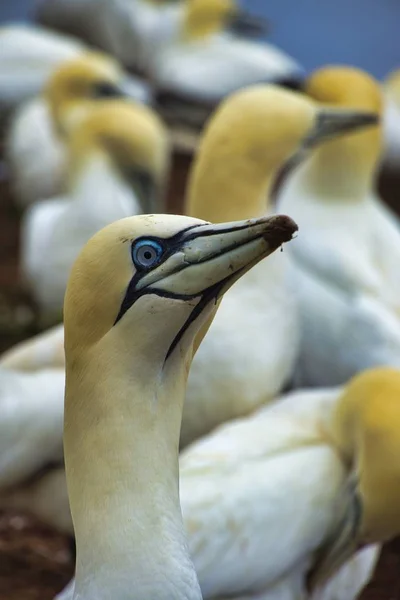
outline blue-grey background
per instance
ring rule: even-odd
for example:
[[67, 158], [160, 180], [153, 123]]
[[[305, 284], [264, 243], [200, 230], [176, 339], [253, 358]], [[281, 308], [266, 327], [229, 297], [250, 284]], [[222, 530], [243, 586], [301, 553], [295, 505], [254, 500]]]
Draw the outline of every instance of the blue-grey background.
[[[367, 70], [380, 79], [391, 70], [400, 66], [400, 0], [242, 0], [242, 4], [253, 11], [268, 17], [271, 23], [269, 40], [283, 48], [299, 61], [308, 71], [327, 63], [353, 64]], [[0, 22], [4, 23], [11, 20], [27, 19], [34, 0], [0, 0]]]

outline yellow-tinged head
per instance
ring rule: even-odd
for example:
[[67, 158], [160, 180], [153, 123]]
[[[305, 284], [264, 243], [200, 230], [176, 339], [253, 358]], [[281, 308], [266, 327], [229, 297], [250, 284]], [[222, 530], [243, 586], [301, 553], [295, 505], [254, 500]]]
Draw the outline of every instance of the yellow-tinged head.
[[72, 186], [94, 155], [100, 154], [108, 158], [111, 164], [133, 187], [138, 197], [142, 202], [147, 201], [154, 195], [158, 197], [166, 179], [169, 163], [169, 140], [167, 131], [157, 114], [150, 108], [137, 103], [120, 100], [115, 100], [95, 106], [90, 112], [73, 131], [70, 136], [68, 144], [70, 157], [70, 173]]
[[371, 543], [382, 543], [400, 534], [400, 370], [388, 367], [378, 367], [364, 372], [354, 377], [346, 387], [338, 401], [333, 414], [333, 440], [337, 446], [351, 474], [338, 499], [337, 514], [337, 523], [325, 545], [321, 549], [311, 576], [311, 587], [318, 585], [331, 576], [361, 546]]
[[88, 52], [72, 60], [65, 62], [53, 73], [44, 89], [44, 96], [48, 103], [56, 129], [62, 134], [70, 130], [73, 125], [93, 107], [97, 102], [130, 95], [130, 86], [127, 78], [116, 60], [97, 52]]
[[383, 541], [400, 534], [400, 370], [388, 367], [373, 369], [355, 377], [347, 387], [337, 406], [334, 422], [334, 430], [338, 444], [348, 461], [354, 465], [357, 477], [362, 510], [359, 535], [363, 543]]
[[[366, 192], [371, 186], [379, 161], [382, 149], [382, 127], [377, 123], [375, 127], [345, 137], [325, 145], [316, 152], [315, 179], [322, 178], [321, 187], [328, 195], [330, 190], [336, 195], [338, 186], [343, 188], [344, 193], [349, 190], [348, 196], [352, 195], [352, 182], [359, 182], [360, 189]], [[360, 110], [377, 113], [381, 117], [383, 110], [383, 99], [381, 90], [377, 81], [367, 73], [353, 67], [337, 66], [329, 66], [318, 70], [311, 75], [306, 84], [305, 91], [309, 97], [318, 102], [337, 108]]]
[[323, 107], [302, 95], [273, 85], [256, 85], [237, 92], [224, 101], [214, 113], [205, 129], [191, 173], [186, 210], [187, 214], [216, 222], [254, 217], [264, 213], [267, 205], [267, 196], [281, 167], [300, 150], [308, 149], [325, 140], [375, 122], [376, 115]]
[[[150, 347], [154, 342], [159, 347], [164, 359], [178, 346], [187, 329], [207, 307], [209, 312], [217, 297], [226, 291], [232, 283], [255, 263], [275, 250], [284, 242], [290, 240], [297, 227], [289, 217], [281, 216], [217, 225], [213, 225], [189, 217], [170, 215], [140, 215], [115, 222], [97, 233], [85, 246], [72, 269], [65, 297], [64, 314], [66, 359], [67, 363], [109, 338], [122, 337], [125, 350], [129, 344], [135, 349], [143, 336], [143, 344]], [[163, 331], [167, 340], [162, 341]]]
[[265, 19], [253, 15], [240, 8], [239, 4], [234, 0], [188, 0], [184, 3], [183, 34], [183, 40], [188, 41], [205, 40], [214, 34], [229, 30], [232, 34], [246, 37], [253, 36], [259, 36], [267, 31], [268, 25]]
[[184, 39], [193, 40], [203, 39], [222, 31], [238, 11], [235, 0], [187, 0], [185, 6], [185, 11], [183, 25], [183, 35]]
[[309, 78], [306, 83], [305, 90], [308, 95], [316, 101], [324, 104], [328, 104], [338, 107], [358, 109], [369, 111], [381, 114], [383, 109], [383, 103], [382, 96], [379, 85], [375, 79], [367, 73], [357, 68], [344, 66], [328, 66], [320, 69], [314, 72]]

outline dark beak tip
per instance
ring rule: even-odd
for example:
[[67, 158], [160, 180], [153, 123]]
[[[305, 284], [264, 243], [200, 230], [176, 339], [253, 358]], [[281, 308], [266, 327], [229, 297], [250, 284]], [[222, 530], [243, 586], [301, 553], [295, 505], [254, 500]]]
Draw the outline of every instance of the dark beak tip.
[[291, 240], [296, 232], [298, 231], [298, 226], [293, 219], [286, 215], [278, 215], [270, 218], [268, 225], [268, 228], [265, 233], [265, 239], [272, 245], [278, 247], [282, 244]]

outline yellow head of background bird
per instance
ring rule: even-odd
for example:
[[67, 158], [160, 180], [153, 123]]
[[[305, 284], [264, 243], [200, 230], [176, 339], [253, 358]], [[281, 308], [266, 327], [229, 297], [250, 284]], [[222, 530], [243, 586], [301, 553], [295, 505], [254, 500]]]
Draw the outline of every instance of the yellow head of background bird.
[[237, 92], [224, 101], [211, 118], [205, 130], [199, 146], [197, 160], [191, 175], [186, 213], [215, 222], [258, 216], [265, 212], [267, 196], [280, 170], [303, 146], [308, 147], [375, 122], [377, 117], [373, 112], [349, 111], [328, 109], [304, 96], [275, 86], [257, 85]]
[[159, 197], [165, 186], [169, 163], [169, 144], [168, 133], [159, 117], [149, 108], [143, 105], [123, 100], [114, 100], [103, 104], [96, 105], [90, 113], [72, 133], [69, 140], [70, 170], [72, 177], [70, 184], [74, 184], [93, 157], [102, 154], [115, 170], [120, 172], [124, 179], [131, 183], [138, 197], [144, 204], [151, 205], [151, 198], [155, 195]]
[[[372, 187], [382, 150], [382, 129], [379, 123], [375, 126], [331, 142], [321, 147], [315, 154], [315, 168], [313, 172], [316, 180], [321, 179], [319, 188], [324, 195], [329, 193], [329, 189], [335, 195], [342, 182], [344, 194], [349, 186], [349, 195], [357, 195], [352, 193], [352, 185], [361, 186], [361, 194]], [[362, 70], [351, 67], [335, 66], [321, 68], [313, 73], [305, 85], [305, 93], [315, 101], [335, 108], [350, 109], [375, 113], [381, 117], [383, 109], [383, 99], [379, 84], [374, 78]]]
[[187, 0], [185, 10], [183, 24], [183, 38], [191, 40], [200, 40], [208, 37], [215, 33], [221, 32], [225, 26], [238, 10], [234, 0]]
[[352, 471], [346, 490], [343, 490], [338, 509], [338, 524], [326, 546], [322, 549], [311, 577], [312, 585], [318, 585], [331, 575], [363, 545], [384, 542], [400, 534], [400, 463], [398, 459], [400, 452], [400, 370], [388, 367], [377, 367], [355, 376], [346, 387], [334, 410], [332, 428], [334, 442]]
[[385, 541], [400, 533], [400, 462], [398, 458], [400, 454], [400, 370], [388, 367], [381, 367], [366, 372], [354, 378], [346, 389], [337, 407], [335, 418], [335, 433], [339, 446], [348, 460], [352, 460], [358, 482], [358, 492], [361, 504], [361, 517], [359, 536], [363, 543], [371, 543], [377, 541]]
[[60, 134], [65, 133], [84, 115], [92, 108], [94, 103], [112, 98], [128, 95], [128, 88], [125, 75], [117, 61], [103, 54], [94, 52], [88, 52], [71, 61], [67, 61], [60, 66], [50, 78], [44, 90], [44, 96], [48, 102], [54, 123]]

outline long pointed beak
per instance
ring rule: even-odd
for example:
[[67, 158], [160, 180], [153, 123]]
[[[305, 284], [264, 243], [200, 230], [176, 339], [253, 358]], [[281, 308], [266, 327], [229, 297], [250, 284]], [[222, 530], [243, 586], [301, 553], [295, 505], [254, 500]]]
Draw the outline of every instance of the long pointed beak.
[[153, 290], [177, 298], [188, 299], [206, 294], [207, 296], [216, 298], [223, 293], [242, 275], [256, 263], [273, 252], [285, 242], [291, 240], [298, 227], [288, 216], [274, 216], [264, 218], [216, 225], [210, 224], [196, 226], [183, 233], [174, 249], [173, 254], [158, 267], [142, 277], [137, 286], [138, 290], [146, 288], [148, 294]]
[[318, 112], [314, 128], [304, 141], [303, 145], [304, 149], [308, 149], [322, 142], [344, 134], [350, 133], [369, 126], [377, 125], [380, 119], [379, 115], [375, 113], [350, 110], [327, 108]]
[[266, 35], [269, 31], [270, 27], [268, 22], [265, 18], [251, 14], [243, 10], [238, 10], [231, 16], [226, 28], [229, 31], [235, 35], [246, 38], [258, 38]]

